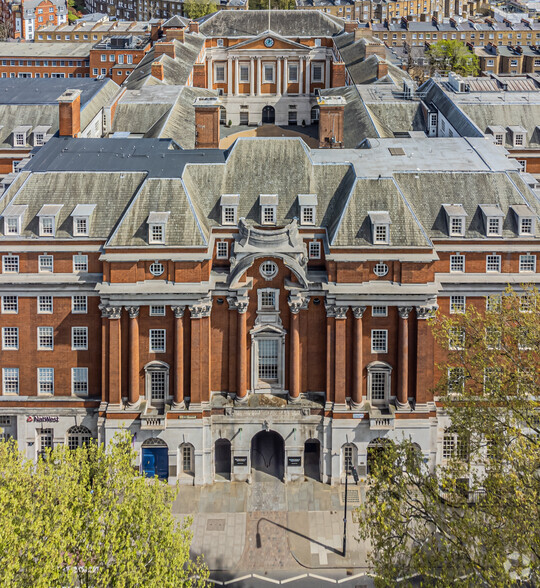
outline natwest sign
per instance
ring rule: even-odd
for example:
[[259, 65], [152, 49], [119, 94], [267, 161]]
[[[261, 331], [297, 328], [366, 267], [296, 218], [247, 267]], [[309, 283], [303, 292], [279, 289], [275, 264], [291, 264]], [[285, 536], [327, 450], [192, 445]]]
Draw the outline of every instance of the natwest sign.
[[55, 423], [59, 422], [59, 417], [57, 416], [29, 416], [28, 415], [27, 420], [28, 423], [33, 422], [40, 423], [44, 422]]

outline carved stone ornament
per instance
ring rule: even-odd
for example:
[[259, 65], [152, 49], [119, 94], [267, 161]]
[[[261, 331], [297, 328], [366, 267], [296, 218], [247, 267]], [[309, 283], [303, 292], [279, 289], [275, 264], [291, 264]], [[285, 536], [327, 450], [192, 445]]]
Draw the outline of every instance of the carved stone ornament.
[[109, 314], [108, 313], [109, 306], [105, 304], [101, 303], [98, 307], [101, 312], [102, 319], [103, 318], [108, 318]]
[[326, 312], [327, 317], [335, 317], [335, 306], [331, 304], [325, 304]]
[[249, 301], [246, 296], [246, 298], [239, 298], [232, 296], [226, 298], [229, 305], [229, 310], [237, 310], [241, 315], [247, 311]]
[[338, 319], [346, 319], [347, 312], [349, 307], [347, 306], [335, 306], [335, 318]]
[[412, 312], [412, 307], [398, 307], [398, 311], [400, 318], [405, 319], [407, 319], [409, 316], [410, 312]]
[[102, 318], [116, 319], [121, 319], [122, 307], [120, 306], [114, 306], [106, 304], [100, 304], [99, 307], [102, 313]]
[[291, 294], [289, 297], [288, 302], [290, 310], [293, 314], [297, 314], [300, 310], [304, 310], [308, 308], [309, 301], [309, 297], [302, 294]]
[[352, 311], [355, 318], [360, 320], [363, 316], [363, 315], [367, 308], [366, 306], [359, 306], [357, 307], [352, 307]]
[[138, 317], [140, 308], [139, 306], [126, 306], [125, 309], [128, 312], [130, 320]]
[[416, 307], [416, 312], [418, 320], [419, 319], [429, 319], [434, 317], [438, 307], [437, 305], [433, 305], [435, 306], [430, 306]]
[[189, 308], [191, 315], [191, 319], [197, 319], [207, 317], [209, 317], [211, 312], [211, 304], [209, 301], [205, 301], [189, 306]]
[[187, 307], [183, 306], [172, 306], [171, 308], [174, 313], [175, 318], [181, 318], [184, 316], [185, 308]]

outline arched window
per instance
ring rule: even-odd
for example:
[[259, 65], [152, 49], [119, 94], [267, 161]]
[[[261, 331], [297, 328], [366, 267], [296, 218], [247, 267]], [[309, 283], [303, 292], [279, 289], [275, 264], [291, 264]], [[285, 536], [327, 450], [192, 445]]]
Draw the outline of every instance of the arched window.
[[74, 426], [69, 429], [67, 433], [67, 442], [68, 448], [72, 450], [85, 445], [89, 443], [91, 439], [91, 433], [89, 429], [83, 426]]
[[227, 123], [227, 112], [225, 108], [226, 107], [220, 106], [220, 124], [222, 125], [226, 125]]
[[469, 461], [469, 439], [457, 433], [452, 427], [445, 430], [443, 438], [442, 455], [443, 460], [456, 459], [465, 462]]
[[319, 121], [319, 117], [320, 111], [319, 106], [313, 106], [311, 110], [311, 124], [317, 124]]
[[144, 367], [145, 373], [145, 394], [147, 402], [150, 406], [162, 406], [169, 397], [169, 365], [163, 362], [155, 361], [148, 364]]
[[180, 473], [185, 475], [194, 476], [195, 474], [194, 447], [190, 443], [185, 443], [180, 446]]
[[349, 443], [342, 446], [341, 457], [341, 471], [344, 476], [346, 472], [348, 475], [351, 471], [351, 467], [357, 467], [358, 463], [358, 453], [356, 445]]
[[367, 366], [367, 390], [368, 396], [367, 400], [374, 406], [379, 405], [387, 405], [389, 401], [391, 390], [391, 376], [392, 368], [389, 364], [382, 362], [373, 362]]

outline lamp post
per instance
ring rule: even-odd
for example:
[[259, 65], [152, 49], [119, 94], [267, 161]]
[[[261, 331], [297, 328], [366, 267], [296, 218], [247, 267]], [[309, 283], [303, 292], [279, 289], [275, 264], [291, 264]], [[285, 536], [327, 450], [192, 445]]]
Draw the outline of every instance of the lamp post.
[[344, 509], [344, 516], [343, 520], [344, 524], [343, 541], [343, 557], [347, 556], [346, 555], [346, 536], [347, 514], [347, 509], [348, 487], [348, 478], [349, 472], [352, 474], [356, 485], [359, 479], [358, 474], [356, 470], [353, 466], [351, 462], [350, 458], [347, 458], [345, 466], [346, 476], [345, 490]]

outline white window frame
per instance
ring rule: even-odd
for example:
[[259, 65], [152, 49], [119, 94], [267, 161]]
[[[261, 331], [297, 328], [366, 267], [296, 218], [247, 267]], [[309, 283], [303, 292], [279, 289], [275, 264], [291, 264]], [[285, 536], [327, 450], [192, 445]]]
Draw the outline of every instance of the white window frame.
[[464, 328], [458, 326], [449, 328], [448, 333], [448, 349], [452, 351], [459, 350], [463, 350], [465, 345], [465, 338], [466, 332]]
[[[74, 216], [73, 219], [73, 232], [74, 236], [89, 236], [89, 230], [90, 220], [88, 216]], [[84, 230], [80, 228], [79, 223], [82, 223], [83, 221], [85, 224]]]
[[[215, 83], [225, 83], [226, 81], [226, 65], [222, 63], [215, 63], [214, 68], [214, 79]], [[218, 77], [218, 71], [223, 72], [223, 76], [221, 80], [221, 76]]]
[[[38, 395], [54, 395], [54, 389], [55, 385], [54, 376], [54, 368], [48, 367], [37, 367], [37, 391]], [[50, 384], [50, 390], [42, 391], [42, 384]]]
[[[274, 62], [262, 62], [262, 84], [271, 84], [275, 83], [275, 75], [276, 71]], [[267, 70], [271, 70], [272, 75], [270, 80], [267, 77]]]
[[490, 237], [495, 236], [502, 236], [502, 218], [498, 217], [486, 217], [486, 236]]
[[[250, 68], [249, 64], [240, 64], [239, 67], [239, 83], [249, 83], [250, 81]], [[243, 74], [248, 74], [246, 75], [243, 78]]]
[[19, 350], [19, 327], [7, 326], [9, 327], [2, 327], [2, 350]]
[[261, 225], [276, 225], [277, 221], [277, 206], [273, 205], [261, 205]]
[[[279, 311], [279, 289], [267, 288], [261, 288], [257, 290], [257, 308], [259, 312], [274, 312]], [[273, 305], [266, 304], [264, 300], [267, 294], [272, 294], [274, 300]]]
[[501, 273], [501, 255], [495, 254], [487, 254], [486, 257], [486, 273]]
[[536, 255], [528, 253], [526, 254], [520, 255], [519, 260], [519, 272], [532, 272], [532, 273], [536, 272]]
[[216, 242], [216, 259], [228, 259], [229, 257], [229, 244], [227, 241], [221, 240]]
[[389, 244], [389, 240], [390, 228], [389, 224], [385, 223], [378, 224], [373, 224], [373, 243], [376, 244], [385, 244], [385, 245]]
[[450, 314], [464, 314], [466, 311], [466, 295], [451, 295], [449, 302], [449, 310]]
[[371, 354], [384, 354], [388, 353], [388, 329], [371, 329]]
[[166, 306], [164, 305], [150, 305], [149, 308], [149, 316], [166, 316]]
[[[21, 230], [21, 216], [4, 216], [4, 236], [20, 236]], [[15, 226], [12, 224], [15, 223]]]
[[56, 229], [56, 220], [55, 216], [49, 215], [45, 216], [39, 216], [39, 235], [42, 237], [55, 237]]
[[41, 351], [42, 350], [54, 350], [54, 327], [46, 326], [37, 326], [37, 349]]
[[[149, 353], [166, 353], [166, 329], [149, 329]], [[163, 340], [163, 344], [161, 348], [161, 346], [156, 346], [155, 344], [158, 337]]]
[[166, 236], [165, 237], [166, 225], [163, 223], [157, 223], [153, 224], [149, 224], [149, 244], [164, 244]]
[[[73, 256], [73, 273], [84, 272], [88, 272], [88, 255], [79, 253], [74, 255]], [[76, 266], [80, 266], [79, 268]]]
[[[19, 368], [15, 367], [3, 367], [2, 370], [2, 392], [4, 396], [9, 395], [18, 395], [20, 390], [20, 379]], [[9, 389], [13, 384], [16, 386], [16, 390]]]
[[[312, 62], [311, 65], [311, 82], [314, 83], [322, 83], [324, 80], [324, 65], [321, 61], [321, 63], [317, 62]], [[315, 75], [315, 71], [319, 68], [320, 68], [320, 77]]]
[[[391, 381], [392, 367], [386, 363], [380, 362], [374, 362], [367, 366], [367, 401], [374, 406], [383, 406], [388, 405], [391, 394]], [[372, 393], [374, 384], [376, 379], [383, 382], [384, 390], [384, 397], [374, 399]]]
[[[88, 296], [84, 295], [72, 295], [72, 314], [87, 314], [88, 310]], [[80, 303], [84, 302], [84, 306], [85, 307]]]
[[228, 225], [232, 226], [237, 225], [237, 206], [225, 205], [222, 208], [222, 225]]
[[[456, 396], [464, 393], [465, 379], [465, 369], [461, 366], [457, 366], [453, 367], [447, 367], [447, 391], [450, 396]], [[458, 376], [459, 380], [453, 376], [454, 371], [459, 372]], [[459, 384], [459, 390], [453, 388], [455, 384]]]
[[300, 221], [302, 225], [315, 225], [316, 221], [316, 206], [300, 206]]
[[[2, 314], [18, 314], [18, 295], [3, 295], [1, 302]], [[14, 306], [14, 308], [7, 308], [10, 306]], [[6, 299], [15, 299], [9, 301]]]
[[449, 236], [464, 236], [465, 230], [465, 218], [460, 216], [449, 216]]
[[2, 255], [2, 273], [19, 273], [20, 268], [19, 255], [8, 255]]
[[73, 326], [71, 329], [71, 350], [83, 351], [88, 350], [88, 327], [84, 326]]
[[[38, 269], [39, 273], [54, 273], [54, 258], [52, 255], [45, 254], [38, 256]], [[45, 262], [47, 262], [50, 261], [49, 267]]]
[[371, 310], [372, 317], [387, 317], [388, 315], [388, 307], [384, 305], [379, 305], [377, 306], [372, 306], [372, 312]]
[[[71, 391], [72, 395], [77, 396], [88, 396], [89, 392], [88, 367], [72, 367], [71, 370]], [[76, 390], [77, 384], [83, 384], [87, 387], [85, 391]]]
[[[169, 387], [169, 373], [170, 369], [168, 365], [159, 361], [155, 361], [148, 364], [144, 367], [145, 373], [145, 397], [149, 406], [161, 406], [170, 398]], [[164, 398], [153, 398], [152, 389], [152, 374], [158, 372], [163, 374], [164, 394]]]
[[[52, 295], [38, 295], [37, 300], [37, 314], [51, 314], [53, 313], [53, 309], [54, 299]], [[44, 300], [42, 300], [46, 298], [50, 298], [50, 310], [43, 310], [44, 306], [43, 307]]]
[[313, 240], [308, 242], [308, 258], [311, 259], [321, 259], [321, 242], [317, 240]]
[[[465, 273], [465, 255], [457, 253], [450, 256], [450, 273]], [[462, 269], [455, 269], [460, 268]]]
[[[534, 218], [530, 217], [519, 217], [519, 236], [534, 236], [535, 230], [535, 223]], [[525, 224], [530, 225], [530, 229], [525, 230], [524, 227]]]
[[[288, 66], [288, 82], [291, 83], [298, 83], [298, 64], [296, 63], [289, 63]], [[295, 71], [294, 76], [292, 74], [291, 76], [291, 71]]]

